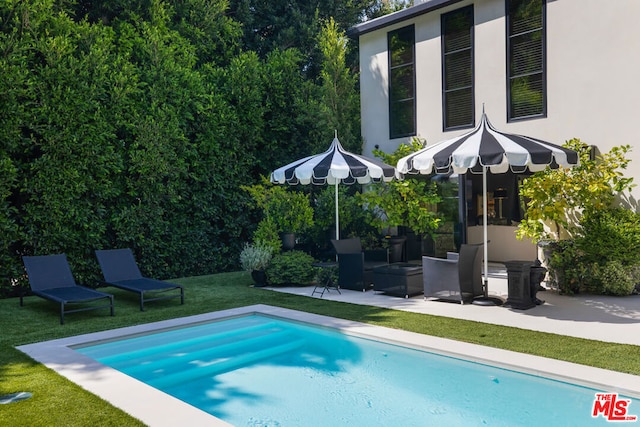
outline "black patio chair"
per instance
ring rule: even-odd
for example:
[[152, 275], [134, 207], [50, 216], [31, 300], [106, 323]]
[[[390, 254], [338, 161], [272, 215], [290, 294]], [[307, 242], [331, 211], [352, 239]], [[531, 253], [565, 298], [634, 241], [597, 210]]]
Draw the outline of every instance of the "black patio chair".
[[424, 291], [424, 298], [436, 298], [442, 300], [459, 302], [463, 304], [472, 302], [474, 298], [483, 296], [482, 272], [483, 244], [462, 244], [459, 253], [447, 253], [447, 259], [422, 256]]
[[[139, 297], [140, 310], [144, 312], [144, 306], [145, 302], [176, 298], [180, 298], [182, 304], [184, 304], [184, 289], [181, 285], [145, 277], [143, 277], [139, 269], [132, 252], [128, 247], [124, 249], [96, 250], [95, 252], [104, 277], [104, 284], [137, 293]], [[164, 292], [169, 292], [174, 290], [180, 291], [176, 294], [164, 295]]]
[[[114, 299], [113, 295], [82, 286], [77, 285], [74, 279], [65, 254], [37, 256], [22, 256], [32, 294], [60, 304], [60, 324], [64, 324], [65, 314], [76, 312], [106, 308], [110, 308], [110, 315], [114, 316]], [[109, 305], [85, 305], [96, 301], [104, 300], [109, 300]], [[77, 305], [84, 304], [80, 308], [66, 309], [67, 305]], [[23, 294], [20, 294], [20, 306], [24, 305]]]
[[384, 249], [377, 250], [363, 251], [360, 238], [348, 238], [350, 239], [332, 240], [331, 241], [337, 255], [338, 267], [338, 285], [340, 288], [365, 291], [372, 287], [373, 269], [382, 265], [387, 265], [389, 262], [388, 250]]

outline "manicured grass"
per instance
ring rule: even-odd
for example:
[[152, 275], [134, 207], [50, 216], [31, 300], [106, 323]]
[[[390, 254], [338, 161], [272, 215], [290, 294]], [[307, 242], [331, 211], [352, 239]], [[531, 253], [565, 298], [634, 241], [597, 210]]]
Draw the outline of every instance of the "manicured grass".
[[174, 280], [185, 286], [186, 303], [180, 306], [176, 299], [149, 303], [144, 313], [139, 311], [137, 296], [114, 288], [103, 288], [116, 297], [116, 316], [110, 317], [107, 310], [74, 313], [67, 316], [65, 325], [59, 325], [57, 305], [35, 297], [25, 298], [25, 307], [20, 307], [17, 299], [0, 300], [0, 395], [21, 391], [33, 392], [33, 397], [20, 402], [4, 405], [0, 409], [0, 425], [41, 426], [63, 425], [68, 426], [131, 426], [143, 424], [32, 360], [14, 348], [19, 345], [150, 322], [255, 304], [267, 304], [458, 340], [640, 375], [640, 348], [632, 345], [613, 344], [481, 323], [330, 301], [317, 298], [310, 298], [250, 287], [251, 279], [248, 273], [239, 272]]

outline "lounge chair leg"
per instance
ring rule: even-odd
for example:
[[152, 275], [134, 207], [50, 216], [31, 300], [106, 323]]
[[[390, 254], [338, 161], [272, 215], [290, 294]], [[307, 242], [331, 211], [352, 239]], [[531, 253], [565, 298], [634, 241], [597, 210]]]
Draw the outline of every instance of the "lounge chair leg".
[[63, 325], [64, 323], [64, 303], [61, 303], [60, 308], [60, 324]]

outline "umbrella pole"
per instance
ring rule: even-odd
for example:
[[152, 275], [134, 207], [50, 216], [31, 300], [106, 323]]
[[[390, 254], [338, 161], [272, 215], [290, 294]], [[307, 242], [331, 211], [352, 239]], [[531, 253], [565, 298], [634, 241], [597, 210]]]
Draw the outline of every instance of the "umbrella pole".
[[336, 180], [335, 187], [335, 220], [336, 226], [335, 224], [336, 230], [336, 240], [340, 240], [339, 231], [339, 215], [338, 202], [339, 198], [338, 185], [338, 180]]
[[483, 165], [483, 233], [483, 243], [484, 257], [484, 279], [483, 277], [484, 294], [485, 298], [488, 298], [488, 223], [488, 215], [487, 208], [488, 210], [487, 189], [487, 177], [486, 175], [487, 167]]
[[478, 305], [489, 306], [502, 305], [503, 301], [498, 298], [490, 298], [488, 295], [488, 215], [487, 208], [488, 210], [487, 189], [487, 167], [483, 165], [483, 240], [484, 262], [483, 287], [484, 296], [473, 300], [472, 303]]

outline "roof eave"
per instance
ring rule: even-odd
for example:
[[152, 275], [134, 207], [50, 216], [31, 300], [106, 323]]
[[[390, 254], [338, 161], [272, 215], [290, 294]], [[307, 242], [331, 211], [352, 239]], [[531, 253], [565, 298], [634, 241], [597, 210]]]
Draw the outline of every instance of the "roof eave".
[[352, 27], [346, 32], [348, 36], [355, 39], [362, 35], [419, 16], [450, 5], [464, 1], [465, 0], [426, 0], [424, 2], [412, 7], [359, 24]]

